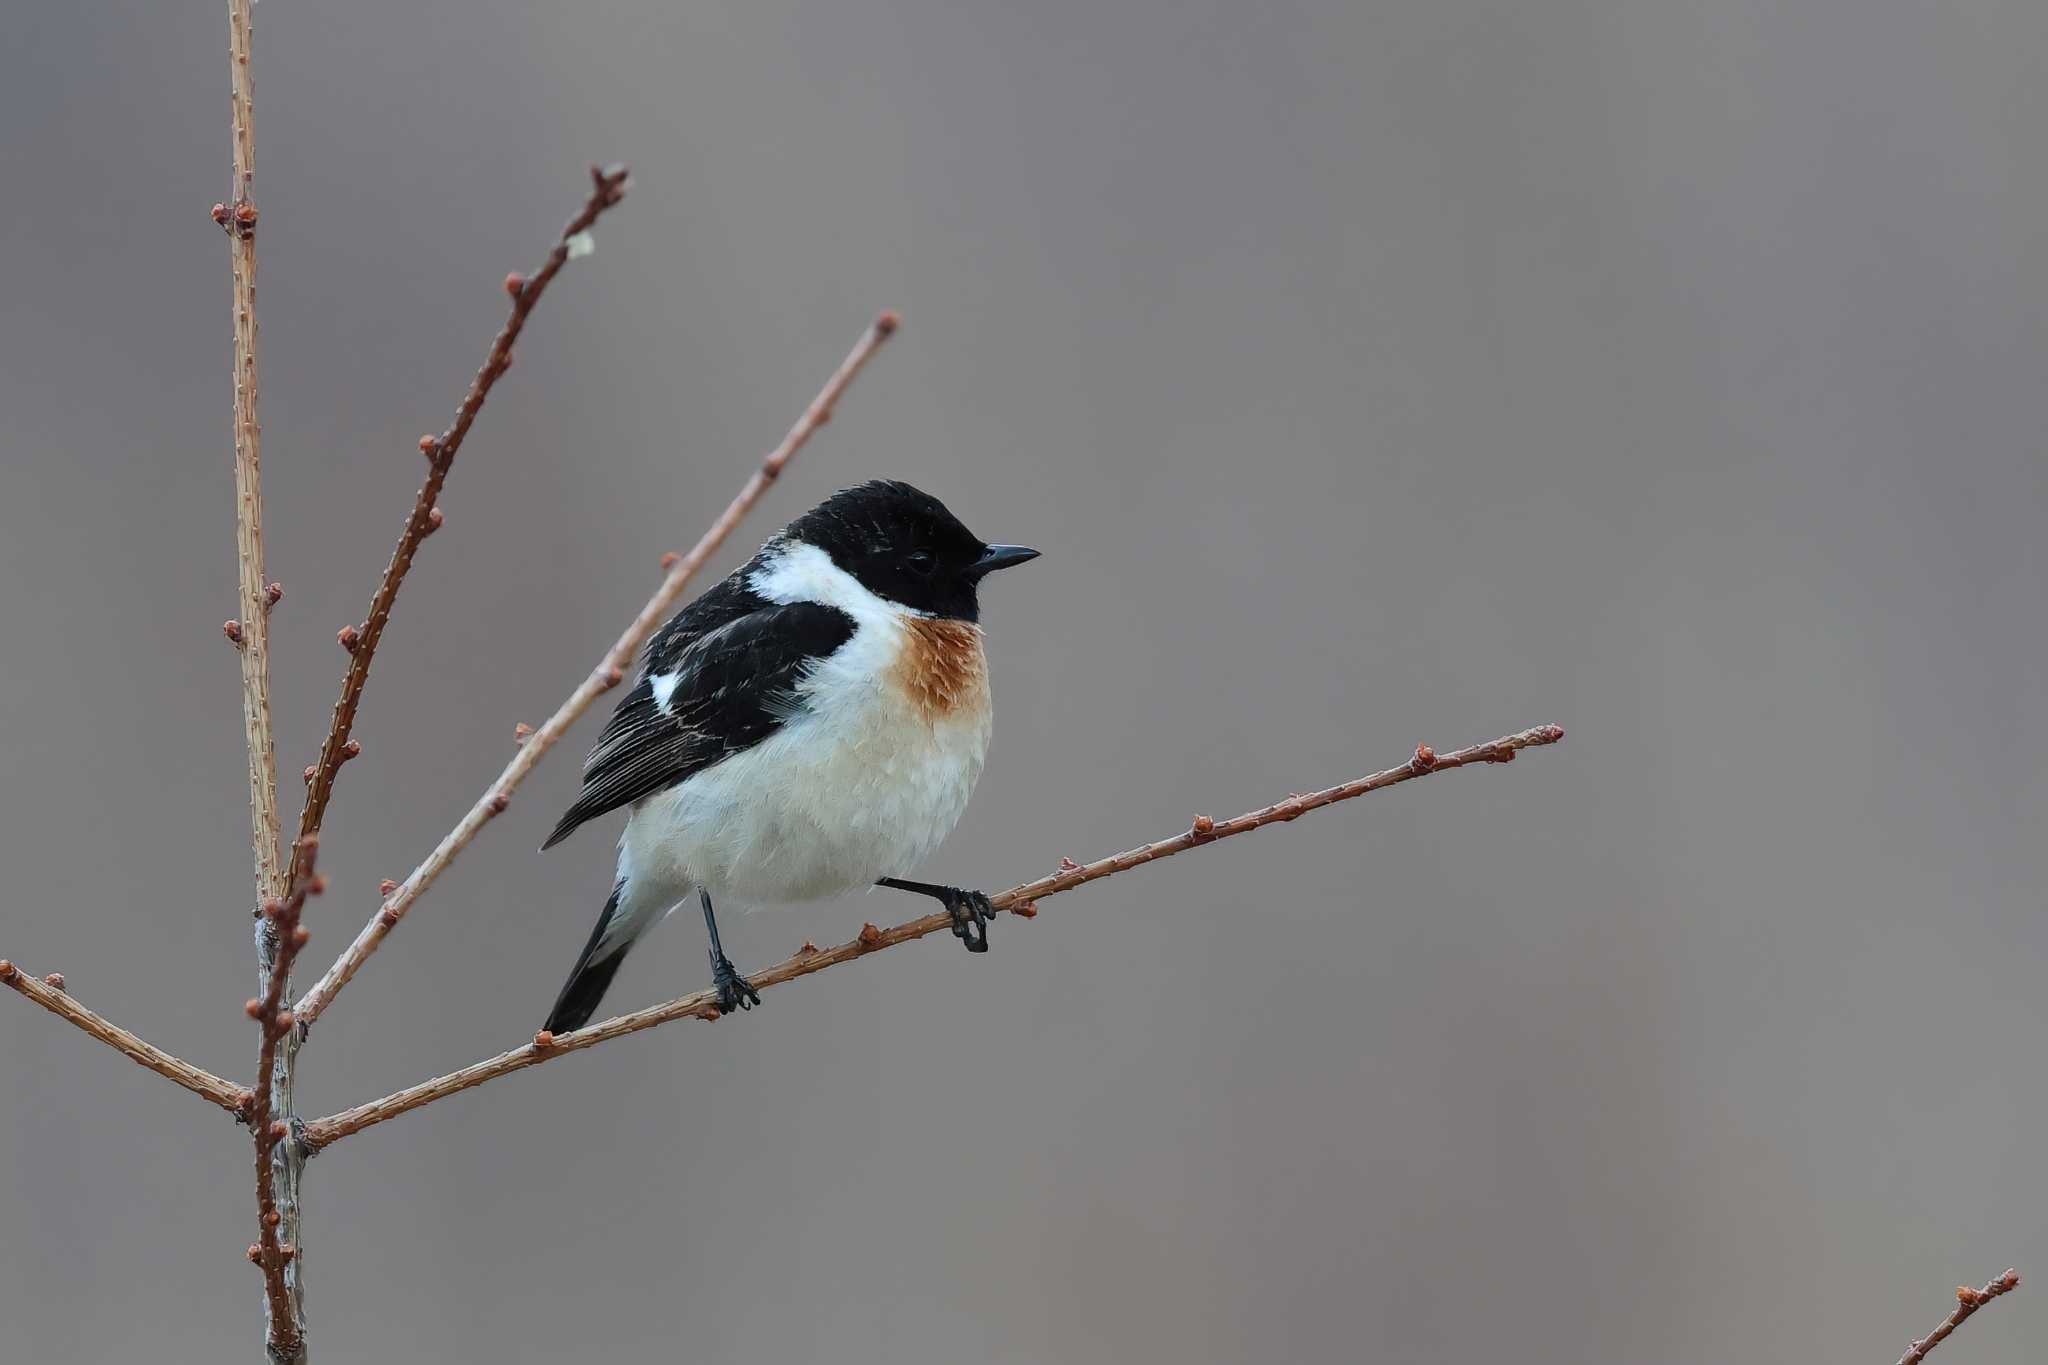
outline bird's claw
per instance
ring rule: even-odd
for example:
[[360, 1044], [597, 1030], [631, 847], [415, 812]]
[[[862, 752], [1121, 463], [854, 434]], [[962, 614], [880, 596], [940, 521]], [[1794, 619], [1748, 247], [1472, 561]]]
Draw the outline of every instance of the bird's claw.
[[733, 964], [721, 954], [714, 952], [711, 958], [714, 985], [718, 991], [721, 1011], [728, 1014], [749, 1009], [761, 1003], [758, 991], [747, 979], [739, 974]]
[[961, 940], [968, 951], [974, 953], [985, 953], [988, 949], [987, 926], [995, 912], [989, 896], [983, 891], [954, 888], [944, 902], [952, 922], [952, 933]]

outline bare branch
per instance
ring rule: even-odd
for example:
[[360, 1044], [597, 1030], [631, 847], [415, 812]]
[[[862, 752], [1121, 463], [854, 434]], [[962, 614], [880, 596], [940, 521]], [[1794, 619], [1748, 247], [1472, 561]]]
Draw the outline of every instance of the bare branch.
[[490, 391], [512, 363], [514, 345], [545, 290], [570, 257], [573, 242], [623, 197], [629, 181], [626, 167], [591, 167], [592, 191], [584, 206], [564, 227], [542, 267], [529, 278], [508, 275], [505, 286], [512, 299], [511, 310], [465, 394], [450, 426], [439, 436], [423, 437], [420, 444], [428, 463], [428, 471], [362, 625], [344, 627], [338, 637], [351, 658], [320, 755], [308, 771], [308, 791], [299, 826], [300, 841], [319, 832], [339, 768], [361, 748], [352, 749], [351, 732], [375, 653], [399, 592], [422, 541], [441, 526], [444, 518], [437, 504], [448, 473]]
[[887, 311], [876, 319], [779, 445], [769, 452], [725, 511], [687, 554], [666, 563], [669, 572], [657, 591], [605, 655], [556, 712], [536, 730], [521, 735], [516, 754], [473, 807], [404, 882], [397, 887], [319, 982], [300, 999], [295, 1011], [303, 1029], [316, 1020], [423, 893], [494, 816], [504, 811], [514, 790], [596, 698], [620, 684], [631, 667], [642, 644], [669, 615], [689, 582], [732, 533], [793, 457], [828, 420], [853, 380], [900, 324], [895, 314]]
[[78, 1003], [66, 992], [62, 976], [54, 973], [40, 981], [7, 960], [0, 959], [0, 982], [145, 1067], [238, 1116], [244, 1113], [251, 1100], [250, 1093], [236, 1084], [175, 1057]]
[[297, 1248], [288, 1253], [278, 1231], [285, 1218], [279, 1207], [274, 1152], [291, 1135], [291, 1115], [274, 1108], [273, 1084], [281, 1043], [295, 1026], [291, 1013], [284, 1005], [292, 964], [309, 937], [300, 921], [306, 897], [324, 891], [324, 880], [316, 874], [317, 835], [299, 841], [290, 878], [291, 892], [285, 900], [269, 900], [260, 912], [269, 923], [276, 946], [264, 997], [250, 1000], [245, 1010], [258, 1023], [261, 1034], [256, 1085], [248, 1113], [255, 1148], [256, 1190], [259, 1213], [259, 1240], [252, 1249], [252, 1259], [263, 1269], [269, 1322], [268, 1346], [274, 1359], [293, 1360], [303, 1355], [303, 1321], [298, 1295], [285, 1274]]
[[251, 804], [253, 857], [257, 901], [282, 894], [282, 857], [269, 691], [269, 613], [272, 603], [265, 571], [256, 311], [256, 207], [253, 201], [253, 109], [250, 67], [251, 0], [230, 0], [233, 179], [233, 204], [215, 205], [214, 216], [229, 236], [232, 284], [236, 523], [240, 618], [223, 626], [228, 638], [239, 649]]
[[2018, 1287], [2022, 1280], [2016, 1269], [2008, 1268], [2002, 1275], [1992, 1280], [1980, 1289], [1963, 1286], [1956, 1288], [1957, 1307], [1942, 1324], [1925, 1338], [1914, 1341], [1897, 1365], [1918, 1365], [1934, 1347], [1944, 1340], [1961, 1324], [1986, 1304]]
[[[1057, 872], [990, 897], [993, 907], [1026, 918], [1036, 917], [1038, 900], [1184, 851], [1298, 817], [1312, 811], [1435, 772], [1474, 764], [1510, 762], [1521, 749], [1558, 743], [1565, 734], [1559, 726], [1543, 726], [1442, 755], [1420, 745], [1407, 764], [1314, 793], [1301, 794], [1223, 822], [1197, 815], [1186, 832], [1083, 865], [1066, 864]], [[530, 1044], [306, 1125], [305, 1144], [316, 1152], [347, 1136], [488, 1081], [576, 1051], [685, 1017], [720, 1018], [717, 992], [706, 990], [559, 1036], [543, 1032]], [[829, 967], [950, 928], [951, 918], [943, 911], [881, 930], [870, 923], [855, 939], [823, 951], [807, 945], [798, 954], [748, 978], [760, 990], [801, 978]]]

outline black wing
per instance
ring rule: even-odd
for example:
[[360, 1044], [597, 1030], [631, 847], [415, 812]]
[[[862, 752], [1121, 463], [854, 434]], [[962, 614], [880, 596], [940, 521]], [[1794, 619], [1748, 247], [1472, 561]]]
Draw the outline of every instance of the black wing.
[[[771, 604], [742, 588], [721, 585], [685, 609], [650, 642], [641, 674], [615, 711], [585, 763], [583, 792], [541, 847], [550, 848], [587, 820], [669, 788], [729, 755], [761, 742], [797, 713], [796, 689], [813, 662], [843, 646], [856, 630], [853, 620], [838, 609], [813, 603]], [[676, 677], [665, 706], [658, 701], [653, 679]]]

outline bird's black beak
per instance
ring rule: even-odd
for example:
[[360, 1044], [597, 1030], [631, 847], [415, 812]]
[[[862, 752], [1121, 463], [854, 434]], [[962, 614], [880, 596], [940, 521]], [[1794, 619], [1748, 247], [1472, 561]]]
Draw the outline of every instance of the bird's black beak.
[[1026, 562], [1039, 557], [1040, 551], [1017, 545], [993, 544], [985, 547], [984, 551], [969, 569], [970, 577], [977, 580], [994, 571]]

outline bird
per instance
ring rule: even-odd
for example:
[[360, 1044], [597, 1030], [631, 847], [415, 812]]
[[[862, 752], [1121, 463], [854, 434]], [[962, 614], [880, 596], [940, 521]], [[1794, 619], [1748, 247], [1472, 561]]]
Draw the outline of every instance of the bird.
[[595, 817], [626, 807], [611, 893], [543, 1028], [554, 1035], [580, 1028], [592, 1017], [632, 947], [694, 892], [702, 908], [713, 982], [724, 1014], [751, 1009], [760, 997], [722, 948], [713, 902], [800, 902], [878, 885], [937, 899], [969, 952], [986, 953], [992, 905], [984, 892], [908, 879], [958, 823], [983, 768], [993, 726], [988, 668], [980, 622], [979, 590], [986, 575], [1039, 557], [1034, 548], [980, 541], [939, 499], [905, 482], [878, 479], [840, 490], [769, 539], [749, 561], [677, 612], [644, 646], [638, 670], [585, 762], [581, 792], [541, 847], [552, 848]]

